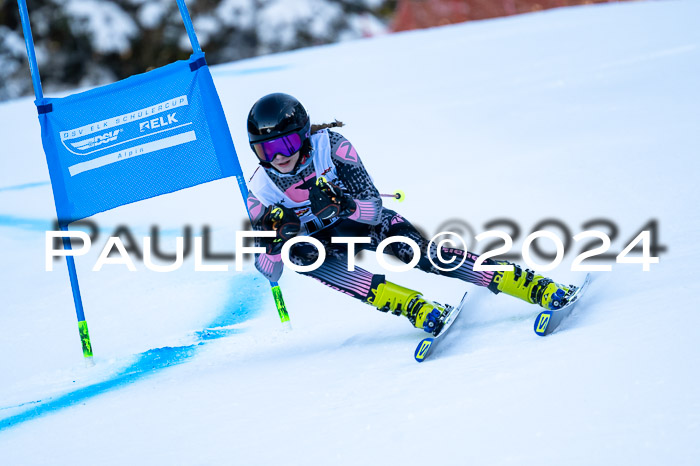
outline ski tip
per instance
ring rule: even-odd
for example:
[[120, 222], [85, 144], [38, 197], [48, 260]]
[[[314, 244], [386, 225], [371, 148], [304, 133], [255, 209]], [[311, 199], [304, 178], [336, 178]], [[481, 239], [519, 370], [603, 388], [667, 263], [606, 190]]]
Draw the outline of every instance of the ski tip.
[[549, 323], [552, 313], [552, 311], [544, 311], [540, 313], [535, 321], [534, 328], [535, 333], [540, 336], [545, 336], [546, 334], [547, 327]]
[[415, 360], [420, 363], [424, 361], [434, 341], [434, 337], [430, 337], [422, 340], [415, 350], [414, 356]]

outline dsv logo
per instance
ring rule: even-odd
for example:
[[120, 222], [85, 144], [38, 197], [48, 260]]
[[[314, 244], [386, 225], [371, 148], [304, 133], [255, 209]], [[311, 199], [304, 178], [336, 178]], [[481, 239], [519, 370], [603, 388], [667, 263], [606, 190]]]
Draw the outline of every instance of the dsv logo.
[[176, 112], [173, 112], [165, 117], [161, 116], [161, 117], [151, 119], [147, 121], [140, 123], [139, 128], [141, 133], [147, 130], [152, 130], [161, 127], [167, 126], [173, 123], [179, 123], [177, 119], [175, 118]]
[[107, 132], [101, 135], [96, 136], [73, 143], [70, 144], [78, 150], [84, 150], [112, 142], [117, 140], [118, 134], [124, 130], [121, 129], [115, 129], [115, 130]]

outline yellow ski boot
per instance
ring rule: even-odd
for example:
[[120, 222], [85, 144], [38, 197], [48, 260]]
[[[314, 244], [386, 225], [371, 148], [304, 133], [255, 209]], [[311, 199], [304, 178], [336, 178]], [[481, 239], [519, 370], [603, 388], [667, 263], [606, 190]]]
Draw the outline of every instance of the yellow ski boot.
[[503, 292], [532, 304], [538, 304], [543, 308], [549, 310], [555, 310], [560, 308], [566, 304], [568, 297], [578, 288], [572, 285], [566, 286], [561, 285], [548, 278], [535, 274], [533, 271], [526, 269], [524, 273], [520, 266], [506, 262], [500, 262], [500, 264], [508, 264], [514, 266], [514, 271], [495, 272], [492, 281], [488, 286], [491, 291], [495, 293]]
[[383, 312], [391, 311], [395, 315], [405, 315], [415, 327], [436, 335], [441, 330], [448, 307], [425, 299], [420, 292], [406, 288], [387, 281], [378, 285], [376, 290], [372, 289], [373, 295], [368, 298], [367, 302]]

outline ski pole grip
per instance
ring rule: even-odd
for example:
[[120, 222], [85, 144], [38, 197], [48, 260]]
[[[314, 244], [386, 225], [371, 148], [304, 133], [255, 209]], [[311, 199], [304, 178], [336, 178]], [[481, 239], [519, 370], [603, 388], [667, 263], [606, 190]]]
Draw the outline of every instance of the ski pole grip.
[[398, 202], [403, 202], [405, 199], [405, 193], [402, 191], [398, 190], [394, 193], [390, 194], [380, 194], [380, 197], [386, 197], [395, 199]]

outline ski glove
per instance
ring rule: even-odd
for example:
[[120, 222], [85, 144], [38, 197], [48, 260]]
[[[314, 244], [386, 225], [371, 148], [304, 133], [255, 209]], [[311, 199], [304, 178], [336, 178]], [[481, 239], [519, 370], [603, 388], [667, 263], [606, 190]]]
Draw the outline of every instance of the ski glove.
[[284, 242], [294, 237], [299, 233], [301, 226], [300, 220], [294, 211], [279, 204], [274, 204], [267, 207], [263, 213], [259, 224], [262, 230], [274, 231], [278, 234], [273, 238], [261, 238], [261, 245], [265, 247], [267, 255], [275, 255], [280, 254]]
[[343, 218], [349, 217], [356, 211], [357, 207], [353, 198], [349, 195], [343, 192], [340, 187], [327, 181], [324, 177], [319, 177], [314, 185], [309, 192], [309, 198], [313, 214], [322, 220], [326, 220], [336, 216]]

